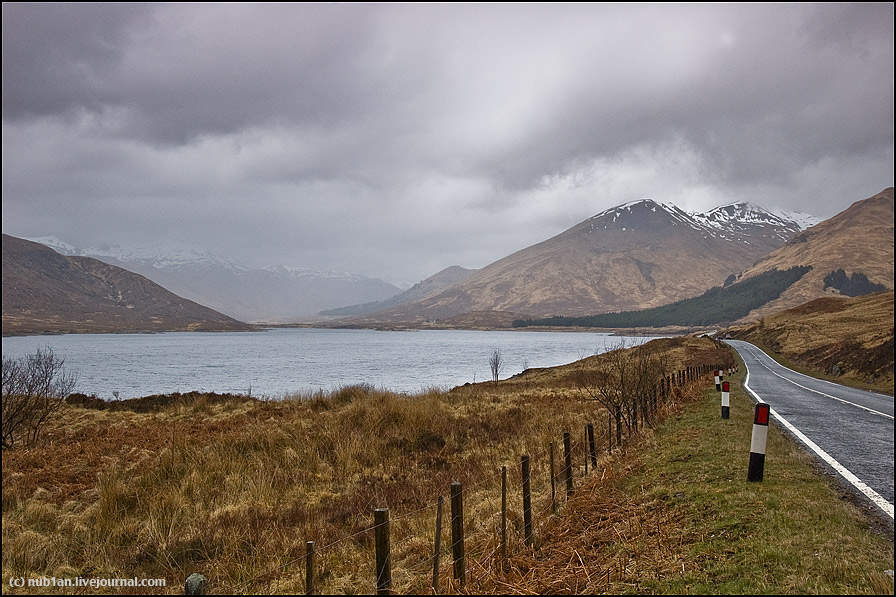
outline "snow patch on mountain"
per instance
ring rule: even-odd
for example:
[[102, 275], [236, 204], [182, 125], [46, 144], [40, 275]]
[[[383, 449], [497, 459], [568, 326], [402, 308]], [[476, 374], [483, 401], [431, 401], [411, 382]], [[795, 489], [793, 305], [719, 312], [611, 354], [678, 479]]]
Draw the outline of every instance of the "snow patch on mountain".
[[784, 219], [794, 222], [799, 226], [801, 231], [808, 229], [822, 222], [823, 219], [813, 215], [802, 212], [793, 212], [781, 210], [776, 210], [771, 212]]
[[221, 267], [233, 271], [244, 271], [248, 269], [237, 262], [224, 258], [190, 245], [171, 244], [167, 245], [154, 245], [130, 248], [126, 248], [118, 246], [104, 246], [87, 248], [83, 252], [87, 255], [101, 260], [110, 259], [124, 264], [139, 263], [150, 265], [155, 269], [161, 270], [191, 267]]
[[260, 269], [285, 277], [298, 279], [303, 278], [309, 279], [316, 278], [320, 278], [353, 282], [361, 281], [367, 279], [365, 276], [353, 273], [333, 271], [326, 271], [282, 265], [266, 266]]

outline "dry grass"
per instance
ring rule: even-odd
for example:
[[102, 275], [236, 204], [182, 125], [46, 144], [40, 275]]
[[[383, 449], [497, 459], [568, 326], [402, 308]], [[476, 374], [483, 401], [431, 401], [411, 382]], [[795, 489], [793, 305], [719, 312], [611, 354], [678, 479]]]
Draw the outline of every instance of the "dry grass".
[[[692, 537], [690, 513], [668, 508], [670, 502], [654, 497], [636, 505], [620, 497], [639, 493], [619, 484], [639, 471], [637, 442], [655, 450], [651, 432], [620, 454], [606, 455], [606, 413], [584, 399], [574, 380], [580, 365], [529, 371], [510, 380], [410, 396], [353, 386], [325, 395], [299, 396], [278, 403], [201, 396], [131, 403], [133, 409], [105, 410], [70, 405], [59, 422], [47, 430], [44, 445], [3, 454], [3, 592], [14, 592], [5, 581], [12, 576], [166, 578], [169, 592], [178, 592], [186, 576], [197, 571], [209, 577], [213, 593], [303, 593], [305, 541], [316, 541], [316, 586], [320, 593], [368, 593], [374, 590], [372, 510], [390, 508], [394, 590], [430, 593], [437, 498], [455, 481], [463, 482], [468, 576], [465, 588], [451, 578], [450, 527], [447, 500], [443, 516], [441, 592], [592, 592], [624, 590], [633, 572], [671, 574], [681, 562], [694, 567], [694, 554], [681, 551], [674, 538]], [[577, 492], [567, 505], [558, 482], [557, 517], [552, 516], [549, 443], [557, 443], [558, 473], [562, 431], [572, 432]], [[655, 340], [669, 356], [672, 368], [717, 361], [722, 355], [709, 339]], [[523, 542], [519, 457], [530, 454], [537, 551], [530, 558]], [[582, 485], [584, 463], [583, 424], [594, 421], [602, 454], [594, 484]], [[509, 563], [505, 574], [498, 562], [502, 466], [507, 466]], [[577, 545], [572, 536], [588, 536], [592, 550], [610, 554], [609, 565], [593, 566], [589, 550], [558, 551], [558, 545]], [[647, 532], [635, 562], [618, 536]], [[674, 409], [690, 398], [679, 392], [669, 407]], [[552, 574], [538, 563], [563, 561]], [[663, 535], [650, 535], [651, 525], [662, 525]], [[659, 569], [643, 557], [663, 560]], [[682, 466], [673, 459], [668, 470]]]
[[731, 335], [754, 343], [775, 354], [789, 366], [803, 369], [831, 380], [894, 394], [894, 291], [890, 291], [857, 298], [829, 297], [815, 300], [796, 308], [781, 312], [754, 324], [733, 330]]
[[562, 516], [550, 519], [543, 532], [544, 539], [536, 552], [521, 552], [511, 559], [508, 572], [487, 577], [476, 589], [483, 593], [534, 594], [893, 594], [893, 546], [892, 521], [881, 528], [867, 510], [855, 506], [816, 471], [809, 455], [788, 436], [774, 428], [770, 429], [765, 481], [757, 484], [745, 481], [753, 404], [737, 384], [732, 384], [732, 419], [719, 420], [718, 393], [712, 388], [694, 388], [681, 413], [601, 465], [601, 475], [591, 477], [568, 505]]

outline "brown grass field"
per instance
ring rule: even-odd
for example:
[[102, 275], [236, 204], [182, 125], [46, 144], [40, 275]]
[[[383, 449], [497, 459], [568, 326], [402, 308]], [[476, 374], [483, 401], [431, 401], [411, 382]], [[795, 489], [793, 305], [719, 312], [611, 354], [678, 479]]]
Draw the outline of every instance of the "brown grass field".
[[[743, 446], [752, 418], [747, 397], [733, 391], [734, 415], [727, 430], [718, 428], [718, 397], [710, 378], [675, 390], [652, 427], [626, 437], [623, 447], [607, 454], [607, 413], [583, 391], [576, 379], [598, 356], [568, 366], [528, 371], [511, 379], [410, 396], [353, 386], [325, 395], [300, 396], [277, 402], [230, 396], [189, 395], [128, 401], [112, 406], [87, 399], [70, 406], [45, 430], [41, 445], [4, 451], [2, 466], [3, 593], [79, 593], [83, 589], [11, 588], [11, 578], [166, 578], [166, 593], [181, 593], [184, 579], [195, 571], [209, 578], [210, 593], [304, 593], [306, 540], [316, 542], [315, 579], [319, 594], [374, 592], [373, 509], [389, 507], [394, 592], [431, 593], [436, 506], [454, 480], [463, 483], [467, 578], [464, 587], [451, 577], [450, 514], [444, 511], [439, 591], [460, 593], [779, 592], [892, 594], [892, 535], [876, 533], [863, 512], [842, 499], [796, 447], [778, 433], [770, 440], [783, 459], [774, 465], [779, 474], [759, 487], [747, 487]], [[733, 353], [703, 338], [653, 340], [652, 346], [667, 356], [670, 369], [729, 361]], [[563, 431], [572, 432], [575, 490], [568, 502], [559, 476], [552, 509], [549, 445], [555, 442], [559, 475]], [[531, 455], [535, 546], [523, 544], [520, 455]], [[500, 559], [501, 466], [508, 471], [508, 559]], [[595, 422], [600, 461], [585, 475], [583, 425]]]

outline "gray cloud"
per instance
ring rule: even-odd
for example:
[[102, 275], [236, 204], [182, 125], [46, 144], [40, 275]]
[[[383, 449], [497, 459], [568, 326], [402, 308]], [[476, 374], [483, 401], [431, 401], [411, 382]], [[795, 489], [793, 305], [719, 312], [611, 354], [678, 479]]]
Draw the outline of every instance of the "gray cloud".
[[473, 268], [545, 238], [611, 205], [649, 195], [697, 210], [735, 199], [829, 216], [893, 183], [893, 4], [814, 5], [288, 5], [3, 4], [3, 230], [18, 235], [52, 234], [80, 243], [190, 239], [233, 258], [356, 271], [410, 283], [454, 262]]

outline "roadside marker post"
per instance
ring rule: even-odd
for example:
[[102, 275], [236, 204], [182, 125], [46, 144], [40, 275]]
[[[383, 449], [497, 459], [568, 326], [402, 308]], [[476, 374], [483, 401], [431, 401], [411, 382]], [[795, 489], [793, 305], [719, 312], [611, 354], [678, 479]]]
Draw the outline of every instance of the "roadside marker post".
[[763, 479], [770, 407], [767, 403], [758, 403], [755, 408], [754, 422], [752, 430], [749, 465], [748, 470], [748, 482], [761, 482]]
[[721, 404], [721, 419], [729, 419], [730, 411], [730, 395], [729, 390], [730, 386], [728, 381], [722, 383]]
[[721, 376], [722, 370], [718, 369], [714, 371], [715, 383], [717, 391], [721, 391]]

